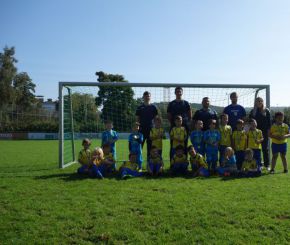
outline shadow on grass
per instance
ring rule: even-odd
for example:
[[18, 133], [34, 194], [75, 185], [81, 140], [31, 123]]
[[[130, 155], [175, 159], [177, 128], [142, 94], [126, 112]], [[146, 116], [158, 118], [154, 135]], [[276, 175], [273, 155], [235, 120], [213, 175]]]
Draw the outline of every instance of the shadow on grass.
[[[169, 171], [165, 171], [161, 175], [154, 177], [156, 176], [152, 176], [147, 172], [143, 172], [143, 175], [139, 177], [135, 177], [129, 178], [128, 179], [139, 179], [141, 178], [145, 180], [155, 180], [170, 179], [179, 178], [188, 179], [209, 180], [213, 180], [220, 177], [215, 176], [207, 177], [197, 177], [193, 176], [191, 172], [186, 173], [188, 174], [182, 175], [174, 175]], [[65, 181], [79, 181], [87, 179], [91, 179], [102, 180], [98, 178], [94, 178], [87, 175], [81, 175], [75, 172], [73, 173], [60, 173], [37, 176], [33, 177], [38, 180], [57, 179], [59, 179]], [[122, 179], [120, 175], [117, 173], [114, 174], [106, 175], [105, 179], [112, 179], [125, 181], [126, 179]]]

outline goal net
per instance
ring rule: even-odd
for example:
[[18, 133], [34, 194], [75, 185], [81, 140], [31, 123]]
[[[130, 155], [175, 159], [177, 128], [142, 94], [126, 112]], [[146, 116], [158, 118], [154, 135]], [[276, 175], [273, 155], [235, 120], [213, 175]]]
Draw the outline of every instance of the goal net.
[[[122, 82], [117, 83], [105, 82], [106, 83], [80, 82], [59, 82], [59, 99], [60, 103], [59, 112], [59, 167], [63, 168], [77, 161], [77, 155], [81, 148], [82, 139], [89, 138], [92, 142], [91, 149], [101, 145], [101, 139], [102, 133], [105, 129], [104, 121], [109, 120], [113, 122], [114, 130], [117, 131], [119, 139], [116, 143], [116, 158], [117, 162], [127, 160], [129, 152], [128, 147], [128, 137], [131, 130], [132, 124], [136, 119], [135, 113], [137, 108], [142, 102], [143, 93], [148, 90], [151, 94], [151, 103], [155, 104], [158, 110], [158, 114], [162, 119], [162, 126], [165, 130], [167, 138], [163, 140], [163, 158], [165, 162], [169, 159], [169, 143], [168, 134], [170, 125], [167, 119], [167, 107], [169, 102], [175, 99], [175, 87], [180, 86], [184, 89], [182, 98], [190, 103], [193, 114], [197, 110], [201, 108], [201, 102], [204, 97], [209, 97], [211, 106], [214, 109], [220, 114], [225, 106], [230, 105], [230, 94], [237, 91], [238, 97], [238, 103], [245, 107], [247, 114], [253, 108], [255, 97], [262, 97], [269, 109], [270, 103], [270, 90], [269, 85], [255, 85], [197, 84], [161, 84], [145, 83], [147, 84]], [[143, 146], [143, 158], [146, 162], [146, 146]]]

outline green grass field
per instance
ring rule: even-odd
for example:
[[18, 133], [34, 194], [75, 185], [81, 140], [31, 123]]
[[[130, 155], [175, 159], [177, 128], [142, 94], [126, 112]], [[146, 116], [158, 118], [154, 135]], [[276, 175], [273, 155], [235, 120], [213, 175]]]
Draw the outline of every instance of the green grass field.
[[145, 177], [126, 180], [111, 178], [100, 180], [79, 177], [76, 173], [77, 165], [73, 165], [65, 169], [58, 169], [58, 141], [0, 141], [0, 244], [94, 244], [98, 243], [111, 244], [257, 244], [290, 244], [290, 174], [282, 174], [281, 160], [278, 161], [277, 173], [273, 175], [265, 174], [259, 178], [247, 179], [225, 179], [213, 177], [207, 179], [182, 177], [173, 178], [165, 177], [154, 179]]

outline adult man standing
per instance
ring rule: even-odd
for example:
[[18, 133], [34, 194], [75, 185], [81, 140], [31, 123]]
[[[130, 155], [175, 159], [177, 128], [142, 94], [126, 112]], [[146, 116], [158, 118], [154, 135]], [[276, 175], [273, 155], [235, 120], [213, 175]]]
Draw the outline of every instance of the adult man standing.
[[176, 99], [172, 101], [168, 104], [167, 111], [168, 119], [170, 123], [170, 129], [175, 126], [175, 123], [174, 123], [176, 115], [181, 115], [182, 117], [182, 127], [183, 125], [186, 129], [188, 133], [189, 129], [188, 124], [189, 123], [192, 116], [191, 108], [190, 107], [189, 103], [185, 100], [182, 99], [183, 91], [184, 90], [180, 87], [176, 87], [175, 90]]
[[151, 97], [151, 93], [147, 91], [146, 90], [143, 94], [143, 103], [137, 108], [136, 113], [136, 121], [140, 123], [140, 127], [139, 131], [143, 134], [143, 138], [142, 147], [144, 146], [145, 141], [147, 141], [147, 160], [149, 159], [150, 151], [152, 144], [152, 142], [149, 136], [150, 136], [150, 130], [152, 129], [153, 125], [153, 119], [157, 116], [158, 112], [156, 106], [150, 103]]
[[236, 123], [238, 119], [240, 119], [245, 120], [246, 114], [245, 108], [237, 103], [238, 99], [237, 93], [235, 92], [233, 92], [230, 94], [231, 104], [225, 107], [223, 112], [228, 115], [229, 120], [228, 123], [231, 127], [233, 131], [234, 130], [236, 129]]
[[214, 119], [216, 120], [218, 119], [217, 112], [209, 107], [210, 105], [210, 101], [208, 97], [204, 97], [202, 100], [202, 108], [196, 111], [193, 117], [194, 122], [195, 121], [200, 120], [203, 122], [204, 128], [203, 126], [203, 131], [206, 131], [208, 128], [209, 130], [210, 120], [210, 119]]
[[[182, 118], [182, 127], [183, 125], [185, 129], [187, 133], [186, 139], [185, 137], [184, 141], [184, 151], [186, 154], [187, 150], [187, 146], [189, 131], [189, 125], [188, 125], [192, 116], [192, 112], [190, 106], [190, 105], [187, 101], [182, 99], [183, 91], [182, 87], [176, 87], [175, 90], [175, 94], [176, 98], [168, 104], [167, 111], [168, 120], [170, 123], [170, 130], [171, 132], [172, 128], [176, 126], [175, 123], [176, 116], [181, 116]], [[170, 151], [171, 153], [172, 145], [172, 141], [170, 141]], [[170, 154], [170, 159], [172, 158], [172, 154]]]

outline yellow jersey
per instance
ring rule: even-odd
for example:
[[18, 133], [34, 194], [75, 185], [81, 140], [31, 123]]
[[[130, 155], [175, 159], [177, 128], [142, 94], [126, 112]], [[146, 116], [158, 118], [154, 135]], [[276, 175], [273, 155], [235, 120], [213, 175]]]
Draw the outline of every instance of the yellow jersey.
[[257, 169], [256, 161], [257, 160], [253, 159], [249, 161], [247, 161], [245, 160], [242, 164], [242, 170], [245, 171], [253, 170]]
[[138, 170], [138, 166], [137, 163], [132, 162], [128, 161], [124, 161], [121, 167], [119, 168], [127, 168], [133, 170]]
[[258, 129], [254, 129], [256, 130], [250, 130], [247, 132], [248, 144], [248, 148], [255, 149], [261, 149], [261, 143], [256, 143], [257, 140], [261, 140], [263, 138], [262, 131]]
[[104, 154], [104, 159], [109, 161], [115, 163], [115, 161], [114, 157], [112, 153], [107, 153], [109, 154]]
[[232, 129], [230, 125], [228, 125], [222, 126], [222, 124], [219, 128], [219, 131], [221, 135], [221, 139], [219, 143], [220, 145], [227, 146], [231, 146], [231, 141]]
[[93, 159], [93, 164], [97, 166], [99, 166], [103, 164], [103, 160], [105, 159], [95, 159], [94, 161]]
[[188, 162], [187, 158], [185, 154], [183, 154], [180, 156], [174, 155], [174, 156], [171, 161], [171, 165], [176, 164], [188, 163]]
[[204, 158], [201, 154], [197, 153], [194, 157], [190, 156], [190, 164], [196, 165], [195, 166], [199, 169], [201, 167], [206, 168], [207, 170], [208, 166]]
[[170, 133], [170, 137], [172, 141], [172, 147], [175, 148], [176, 148], [176, 146], [180, 145], [184, 146], [184, 142], [187, 137], [187, 133], [185, 128], [183, 127], [173, 127]]
[[[275, 124], [272, 125], [270, 129], [270, 133], [275, 136], [283, 136], [289, 133], [289, 128], [287, 124], [283, 123], [280, 125], [279, 125], [275, 123]], [[280, 140], [272, 138], [272, 142], [276, 144], [282, 144], [287, 143], [287, 139], [284, 139]]]
[[162, 141], [164, 137], [164, 129], [162, 128], [152, 128], [150, 132], [150, 138], [152, 141], [152, 146], [156, 146], [158, 150], [162, 150]]
[[244, 151], [246, 149], [247, 145], [247, 135], [245, 131], [243, 130], [240, 131], [236, 130], [235, 130], [232, 135], [233, 144], [235, 152], [236, 151]]
[[91, 153], [90, 149], [84, 150], [86, 149], [82, 149], [79, 153], [78, 158], [78, 162], [83, 165], [89, 165], [91, 162]]
[[159, 156], [158, 156], [154, 158], [150, 156], [150, 158], [149, 162], [153, 164], [157, 164], [155, 165], [159, 164], [162, 164], [163, 162], [161, 157]]

